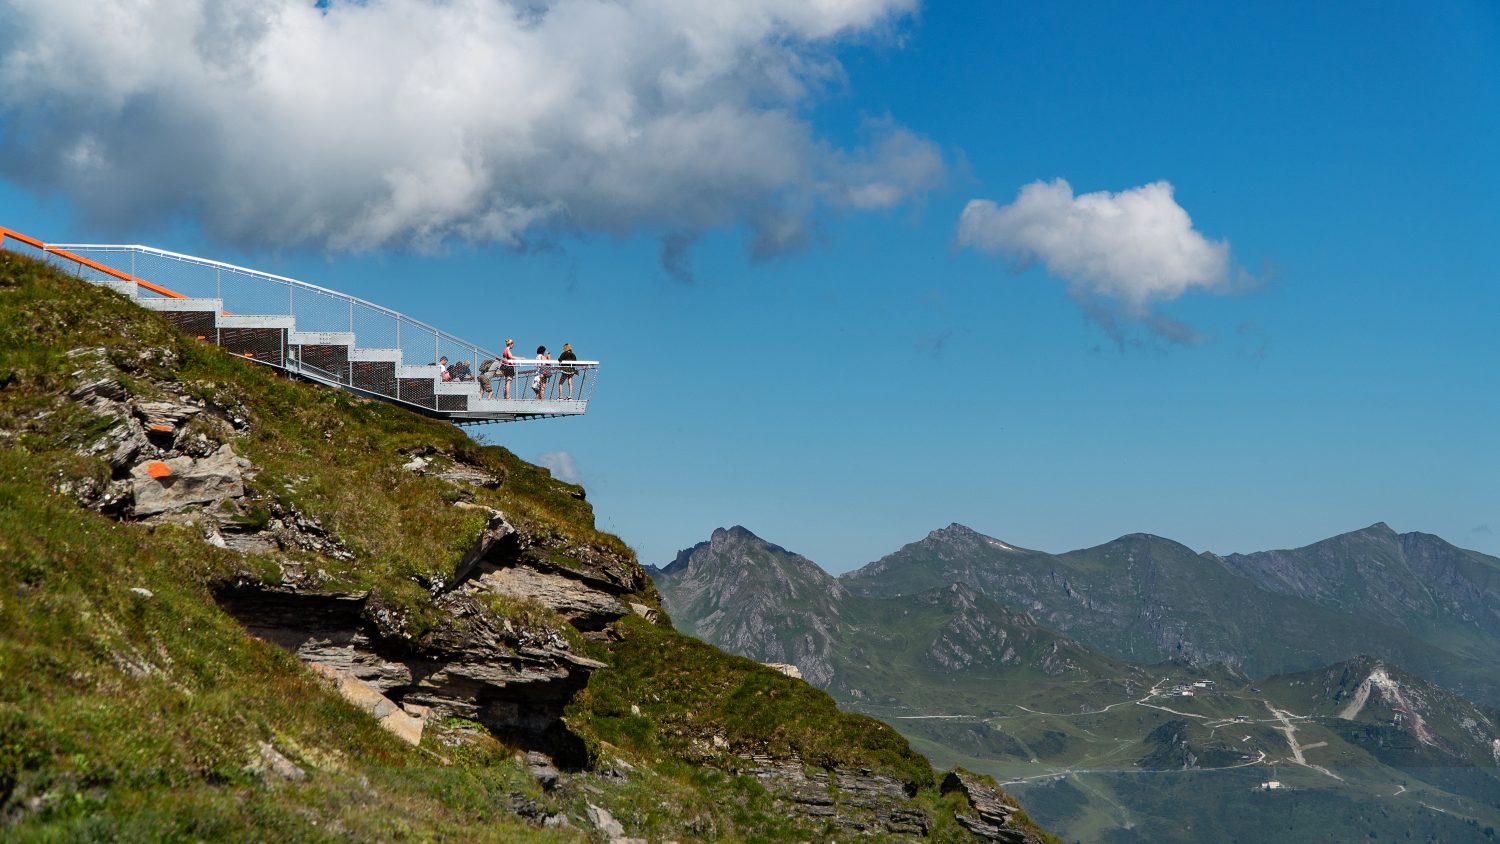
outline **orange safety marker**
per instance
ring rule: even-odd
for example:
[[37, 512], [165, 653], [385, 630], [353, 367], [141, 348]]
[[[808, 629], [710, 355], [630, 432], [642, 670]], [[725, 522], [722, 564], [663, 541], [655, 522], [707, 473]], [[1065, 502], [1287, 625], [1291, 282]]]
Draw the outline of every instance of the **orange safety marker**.
[[172, 469], [165, 463], [161, 461], [152, 461], [147, 468], [147, 473], [151, 478], [158, 479], [172, 475]]
[[163, 423], [157, 423], [149, 426], [151, 430], [161, 432], [171, 433], [174, 429], [172, 425]]

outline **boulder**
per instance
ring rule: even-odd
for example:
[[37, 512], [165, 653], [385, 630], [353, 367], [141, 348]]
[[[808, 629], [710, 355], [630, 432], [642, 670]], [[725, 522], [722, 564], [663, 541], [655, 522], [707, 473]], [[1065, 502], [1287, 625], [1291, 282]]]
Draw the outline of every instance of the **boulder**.
[[308, 774], [275, 749], [273, 745], [267, 742], [260, 742], [258, 747], [259, 763], [256, 767], [264, 766], [263, 770], [281, 778], [293, 781], [299, 781], [305, 779]]
[[587, 808], [587, 813], [589, 820], [595, 827], [601, 833], [610, 839], [617, 839], [623, 836], [624, 832], [623, 827], [611, 814], [607, 809], [588, 803]]
[[370, 714], [384, 728], [411, 745], [419, 745], [423, 730], [423, 722], [406, 712], [372, 686], [349, 673], [339, 671], [324, 665], [313, 663], [308, 666], [313, 672], [328, 681], [347, 701]]
[[131, 469], [133, 515], [140, 517], [181, 510], [190, 506], [212, 504], [226, 499], [243, 497], [244, 493], [242, 470], [245, 464], [234, 452], [231, 446], [224, 444], [212, 456], [200, 460], [185, 456], [143, 461]]

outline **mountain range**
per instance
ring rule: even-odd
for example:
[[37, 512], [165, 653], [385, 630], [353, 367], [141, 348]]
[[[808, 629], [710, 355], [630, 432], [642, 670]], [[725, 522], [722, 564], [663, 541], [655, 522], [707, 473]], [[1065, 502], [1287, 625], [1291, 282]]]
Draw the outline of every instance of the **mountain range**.
[[[1255, 809], [1252, 789], [1270, 781], [1290, 783], [1300, 812], [1318, 806], [1301, 825], [1259, 838], [1225, 826], [1223, 835], [1241, 840], [1325, 841], [1335, 818], [1338, 829], [1377, 832], [1397, 816], [1403, 828], [1445, 837], [1493, 825], [1500, 817], [1500, 641], [1494, 607], [1500, 606], [1500, 561], [1422, 533], [1398, 534], [1382, 523], [1298, 549], [1223, 556], [1198, 552], [1165, 538], [1136, 533], [1093, 548], [1057, 554], [1026, 549], [954, 524], [838, 578], [811, 562], [738, 527], [719, 530], [651, 574], [679, 628], [755, 660], [788, 662], [847, 706], [890, 722], [934, 761], [992, 773], [1024, 798], [1041, 821], [1070, 839], [1137, 841], [1202, 840], [1201, 816]], [[1192, 789], [1179, 787], [1184, 773], [1197, 773]], [[1383, 802], [1378, 814], [1366, 810], [1376, 796]]]

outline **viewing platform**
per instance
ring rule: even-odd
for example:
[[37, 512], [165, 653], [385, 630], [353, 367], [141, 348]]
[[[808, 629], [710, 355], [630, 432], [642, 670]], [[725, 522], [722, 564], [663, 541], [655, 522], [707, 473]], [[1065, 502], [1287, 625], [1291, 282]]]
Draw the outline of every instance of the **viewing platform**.
[[[599, 376], [599, 362], [516, 359], [506, 399], [504, 378], [495, 375], [492, 397], [485, 396], [479, 379], [481, 363], [501, 355], [448, 334], [405, 315], [355, 297], [289, 278], [140, 245], [47, 244], [0, 226], [0, 248], [44, 260], [80, 278], [110, 288], [155, 311], [189, 335], [220, 346], [235, 355], [317, 383], [403, 406], [422, 414], [461, 425], [583, 415]], [[443, 380], [442, 357], [452, 366], [464, 361], [470, 373], [467, 379]]]

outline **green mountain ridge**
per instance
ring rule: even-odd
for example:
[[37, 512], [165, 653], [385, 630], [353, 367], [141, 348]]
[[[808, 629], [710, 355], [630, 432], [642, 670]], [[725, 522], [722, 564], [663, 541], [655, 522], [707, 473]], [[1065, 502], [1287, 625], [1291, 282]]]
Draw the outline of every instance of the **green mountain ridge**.
[[1470, 627], [1473, 636], [1500, 637], [1500, 559], [1459, 548], [1434, 535], [1414, 532], [1400, 535], [1381, 522], [1367, 528], [1327, 539], [1302, 548], [1212, 557], [1228, 569], [1277, 594], [1294, 595], [1344, 613], [1372, 613], [1385, 622], [1416, 633], [1437, 632], [1458, 625]]
[[[1500, 652], [1500, 639], [1473, 619], [1486, 610], [1483, 597], [1493, 588], [1489, 573], [1500, 561], [1460, 550], [1423, 570], [1407, 566], [1399, 579], [1380, 574], [1395, 542], [1368, 542], [1371, 535], [1394, 534], [1382, 525], [1327, 540], [1314, 553], [1270, 552], [1261, 557], [1203, 555], [1170, 540], [1145, 534], [1128, 535], [1096, 547], [1054, 555], [1017, 548], [955, 524], [838, 579], [853, 594], [885, 597], [962, 580], [1002, 604], [1034, 613], [1041, 623], [1117, 658], [1141, 662], [1181, 658], [1197, 664], [1232, 662], [1254, 677], [1310, 669], [1361, 654], [1382, 656], [1400, 664], [1419, 666], [1424, 676], [1480, 701], [1500, 702], [1500, 666], [1491, 656]], [[1319, 599], [1317, 589], [1276, 591], [1232, 569], [1235, 564], [1247, 570], [1260, 560], [1308, 560], [1288, 567], [1319, 583], [1341, 583], [1366, 577], [1369, 585], [1349, 589], [1340, 602]], [[1458, 596], [1444, 604], [1429, 601], [1420, 619], [1391, 613], [1392, 595], [1433, 593]], [[1438, 590], [1423, 583], [1421, 572], [1441, 572], [1449, 584]], [[1350, 558], [1329, 556], [1328, 549], [1349, 548]], [[1362, 594], [1374, 596], [1369, 606], [1357, 604]], [[1418, 538], [1412, 544], [1434, 546]]]
[[[1290, 827], [1217, 826], [1226, 840], [1316, 842], [1401, 827], [1445, 840], [1468, 835], [1500, 818], [1494, 713], [1401, 668], [1388, 657], [1349, 656], [1299, 673], [1245, 674], [1243, 658], [1205, 663], [1203, 641], [1226, 647], [1278, 624], [1324, 641], [1260, 644], [1260, 654], [1291, 653], [1290, 664], [1394, 636], [1397, 650], [1458, 660], [1398, 628], [1372, 625], [1301, 598], [1273, 594], [1176, 542], [1135, 534], [1097, 548], [1056, 556], [1016, 547], [955, 524], [837, 580], [798, 557], [798, 613], [774, 612], [785, 579], [762, 576], [756, 558], [773, 557], [782, 549], [765, 541], [735, 566], [700, 550], [654, 576], [665, 602], [683, 628], [702, 635], [691, 608], [678, 603], [679, 584], [691, 582], [694, 595], [713, 594], [717, 576], [730, 576], [740, 600], [719, 604], [720, 617], [744, 609], [740, 630], [768, 629], [773, 641], [796, 641], [817, 611], [828, 639], [825, 687], [845, 704], [893, 724], [936, 763], [989, 772], [1029, 799], [1041, 819], [1072, 840], [1195, 841], [1204, 817], [1219, 815], [1242, 820], [1279, 804], [1300, 822]], [[1095, 637], [1124, 629], [1127, 645], [1149, 654], [1150, 664], [1133, 663], [1043, 626], [1060, 617]], [[1160, 662], [1161, 647], [1144, 647], [1164, 628], [1194, 647], [1167, 649], [1174, 657]], [[1289, 787], [1271, 806], [1257, 789], [1272, 779]], [[766, 653], [753, 635], [731, 648], [758, 659]], [[1365, 709], [1340, 718], [1361, 687], [1367, 691]], [[1387, 688], [1399, 689], [1404, 703], [1386, 704]], [[1220, 592], [1246, 604], [1232, 609]], [[1177, 787], [1186, 774], [1196, 785]], [[747, 530], [737, 541], [754, 545]]]

